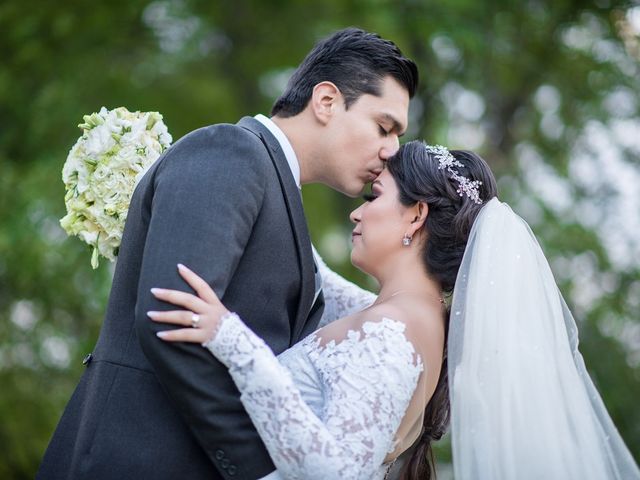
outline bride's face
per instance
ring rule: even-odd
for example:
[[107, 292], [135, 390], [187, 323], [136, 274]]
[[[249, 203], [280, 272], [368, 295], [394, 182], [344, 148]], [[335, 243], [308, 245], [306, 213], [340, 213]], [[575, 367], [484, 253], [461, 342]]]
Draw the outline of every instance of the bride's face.
[[351, 260], [354, 265], [365, 272], [374, 275], [398, 254], [403, 249], [402, 240], [410, 224], [413, 213], [399, 201], [397, 184], [391, 174], [385, 169], [372, 184], [371, 196], [365, 195], [365, 203], [351, 213], [350, 218], [355, 225], [352, 235], [352, 245]]

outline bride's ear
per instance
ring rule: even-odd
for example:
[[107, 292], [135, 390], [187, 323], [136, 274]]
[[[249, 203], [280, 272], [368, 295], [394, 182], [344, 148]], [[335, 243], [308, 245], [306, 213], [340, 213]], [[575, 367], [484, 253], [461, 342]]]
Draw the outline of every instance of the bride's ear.
[[342, 95], [339, 89], [333, 82], [324, 81], [315, 85], [310, 101], [310, 106], [313, 114], [317, 121], [324, 125], [326, 125], [335, 113], [337, 108], [342, 100]]
[[418, 201], [410, 210], [411, 220], [407, 234], [412, 237], [423, 227], [425, 222], [428, 215], [429, 208], [426, 202]]

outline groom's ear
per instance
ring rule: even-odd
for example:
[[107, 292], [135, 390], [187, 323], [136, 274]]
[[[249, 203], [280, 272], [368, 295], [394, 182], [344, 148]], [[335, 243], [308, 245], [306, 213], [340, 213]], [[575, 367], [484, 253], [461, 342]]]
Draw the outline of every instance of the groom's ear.
[[321, 124], [326, 125], [335, 113], [337, 109], [342, 101], [342, 95], [339, 89], [334, 83], [328, 81], [324, 81], [315, 85], [310, 102], [310, 106], [315, 117]]

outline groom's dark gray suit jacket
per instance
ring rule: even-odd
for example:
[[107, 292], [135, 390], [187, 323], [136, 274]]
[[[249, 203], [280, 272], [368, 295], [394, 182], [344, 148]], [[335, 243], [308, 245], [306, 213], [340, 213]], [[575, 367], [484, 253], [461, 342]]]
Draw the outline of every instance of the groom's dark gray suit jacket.
[[151, 297], [150, 288], [161, 287], [191, 291], [178, 274], [176, 264], [180, 262], [192, 268], [212, 286], [227, 308], [236, 312], [278, 354], [315, 329], [323, 310], [322, 295], [314, 302], [314, 264], [300, 194], [278, 142], [260, 122], [247, 116], [236, 125], [217, 125], [199, 129], [182, 138], [159, 159], [141, 181], [132, 198], [104, 323], [94, 352], [86, 360], [86, 370], [57, 427], [38, 472], [38, 478], [91, 479], [257, 479], [275, 469], [239, 398], [239, 394], [224, 366], [198, 344], [164, 343], [154, 333], [168, 327], [149, 321], [146, 311], [176, 309]]

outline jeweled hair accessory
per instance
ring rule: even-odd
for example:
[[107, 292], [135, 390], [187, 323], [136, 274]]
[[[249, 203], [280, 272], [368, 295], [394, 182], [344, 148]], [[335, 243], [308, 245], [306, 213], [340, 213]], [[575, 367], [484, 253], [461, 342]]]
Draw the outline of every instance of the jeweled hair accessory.
[[432, 146], [425, 144], [426, 151], [435, 156], [439, 163], [438, 169], [441, 170], [446, 168], [453, 180], [457, 181], [459, 185], [457, 191], [461, 197], [466, 194], [475, 204], [482, 204], [483, 202], [479, 195], [479, 188], [482, 182], [478, 180], [471, 181], [466, 177], [462, 176], [454, 167], [465, 167], [462, 163], [455, 159], [446, 147], [439, 145]]

